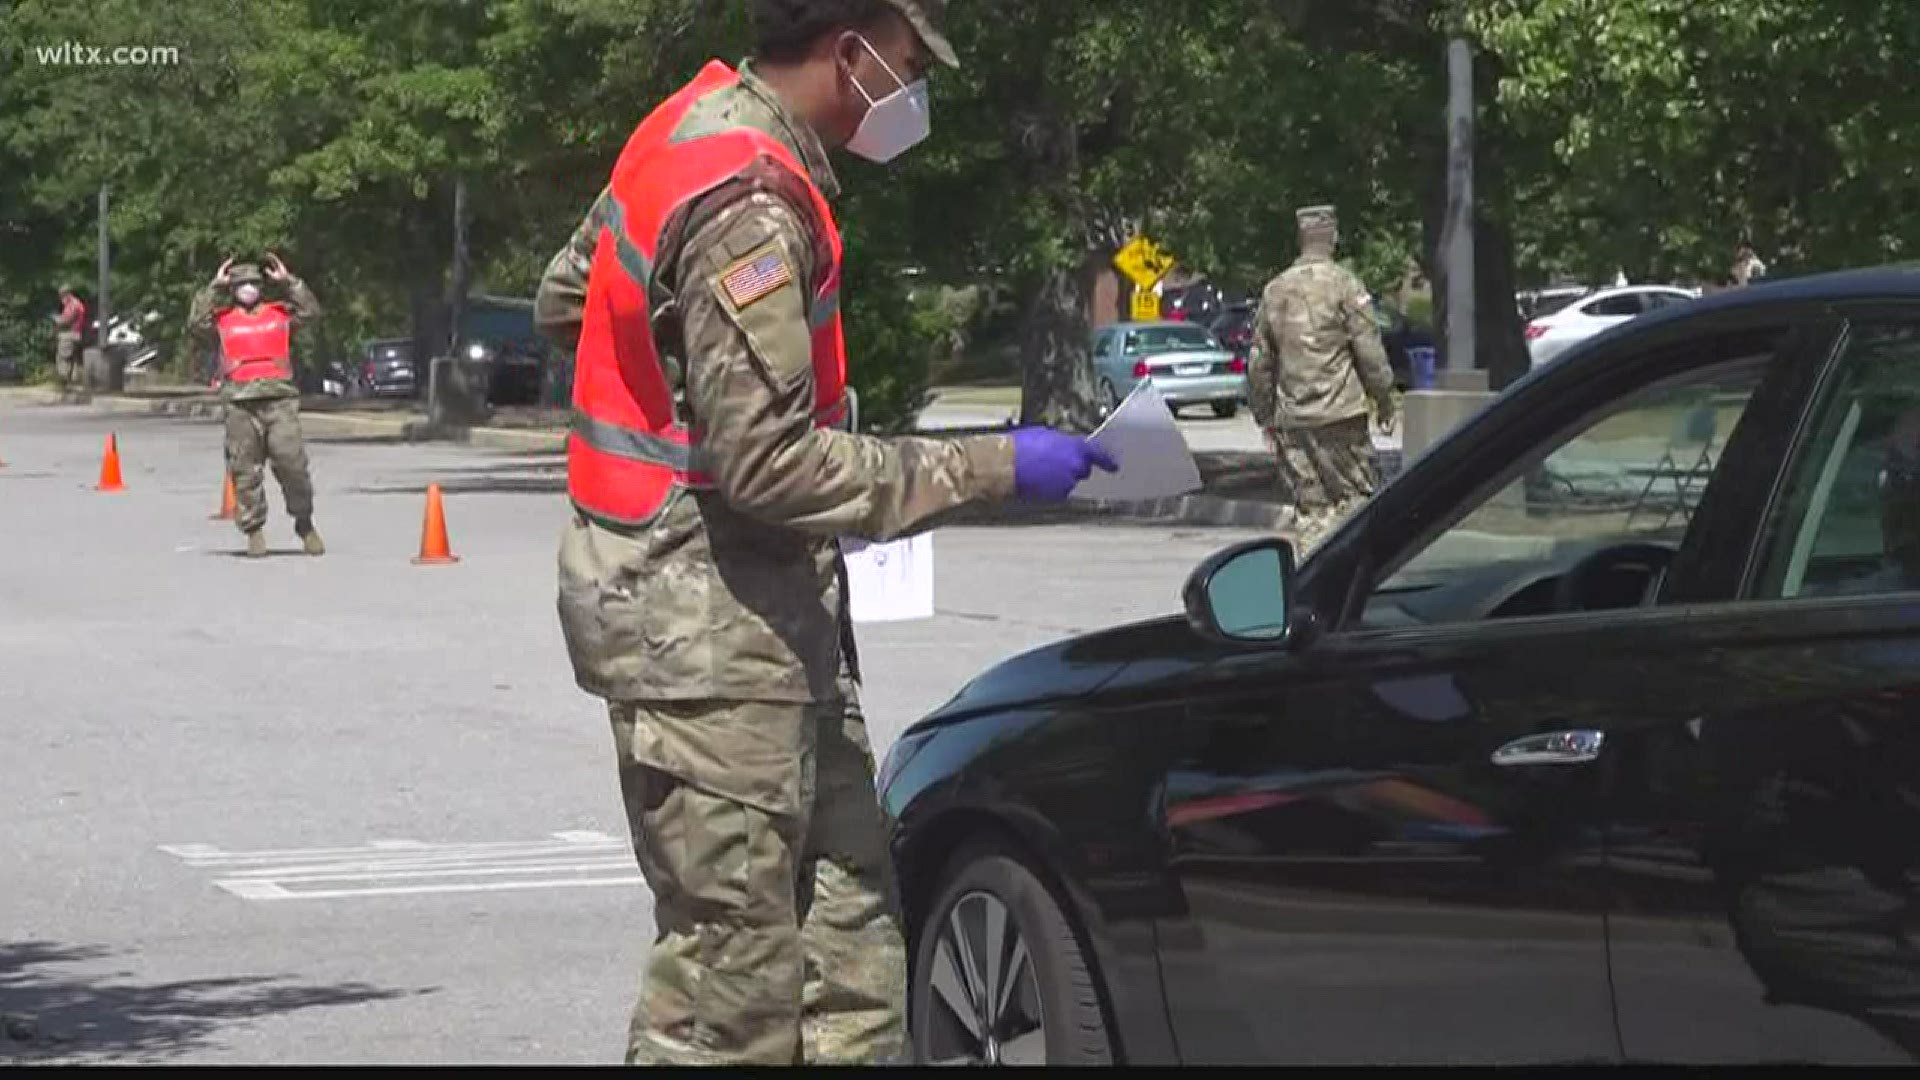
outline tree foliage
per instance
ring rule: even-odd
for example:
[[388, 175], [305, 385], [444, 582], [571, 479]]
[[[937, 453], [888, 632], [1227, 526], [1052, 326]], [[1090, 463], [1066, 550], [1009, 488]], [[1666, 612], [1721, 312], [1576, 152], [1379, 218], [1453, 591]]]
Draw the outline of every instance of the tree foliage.
[[[1432, 271], [1444, 194], [1444, 40], [1455, 21], [1474, 37], [1484, 81], [1479, 126], [1481, 362], [1525, 366], [1506, 293], [1515, 278], [1720, 277], [1738, 238], [1748, 234], [1779, 271], [1903, 259], [1920, 237], [1910, 209], [1920, 91], [1904, 76], [1920, 40], [1920, 4], [1878, 0], [1228, 0], [1176, 7], [1158, 0], [972, 0], [949, 11], [965, 68], [933, 77], [934, 138], [889, 168], [845, 160], [849, 341], [869, 420], [892, 424], [920, 403], [929, 362], [969, 344], [949, 290], [983, 285], [1015, 302], [1029, 419], [1082, 427], [1092, 421], [1086, 326], [1094, 274], [1132, 233], [1146, 231], [1197, 272], [1253, 289], [1293, 257], [1293, 207], [1331, 201], [1341, 210], [1344, 255], [1377, 290], [1394, 288], [1411, 260]], [[318, 350], [411, 326], [429, 346], [444, 340], [455, 182], [468, 187], [476, 290], [525, 295], [593, 197], [636, 121], [708, 58], [746, 54], [751, 34], [741, 0], [199, 0], [20, 0], [0, 7], [0, 323], [49, 312], [58, 280], [92, 281], [95, 192], [112, 189], [116, 306], [154, 307], [174, 318], [226, 253], [276, 250], [313, 282], [329, 309]], [[183, 63], [142, 68], [45, 64], [34, 50], [66, 42], [177, 46]]]

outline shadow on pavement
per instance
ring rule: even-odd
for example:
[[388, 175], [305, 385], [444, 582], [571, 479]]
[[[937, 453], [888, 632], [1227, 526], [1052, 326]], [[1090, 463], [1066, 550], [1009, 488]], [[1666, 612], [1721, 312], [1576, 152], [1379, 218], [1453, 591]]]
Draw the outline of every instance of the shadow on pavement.
[[63, 973], [62, 966], [95, 963], [115, 955], [105, 947], [61, 945], [49, 942], [0, 943], [0, 1062], [54, 1061], [100, 1063], [123, 1061], [164, 1061], [214, 1044], [222, 1027], [277, 1014], [318, 1007], [357, 1005], [435, 992], [436, 988], [409, 990], [385, 989], [361, 983], [303, 985], [286, 976], [238, 976], [153, 983], [133, 981], [132, 973]]

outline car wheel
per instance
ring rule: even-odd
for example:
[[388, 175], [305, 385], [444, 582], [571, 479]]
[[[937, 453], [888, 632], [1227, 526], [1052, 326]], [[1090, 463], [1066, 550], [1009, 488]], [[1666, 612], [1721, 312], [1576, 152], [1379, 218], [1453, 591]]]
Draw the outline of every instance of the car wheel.
[[951, 865], [921, 930], [912, 971], [910, 1029], [915, 1058], [921, 1064], [1032, 1065], [1111, 1065], [1112, 1050], [1096, 987], [1078, 942], [1058, 902], [1025, 863], [995, 845], [966, 849]]
[[1237, 415], [1239, 407], [1238, 402], [1214, 402], [1211, 407], [1213, 414], [1219, 419], [1229, 419]]
[[1110, 412], [1119, 407], [1121, 399], [1110, 379], [1102, 378], [1099, 384], [1099, 391], [1103, 399], [1106, 412]]

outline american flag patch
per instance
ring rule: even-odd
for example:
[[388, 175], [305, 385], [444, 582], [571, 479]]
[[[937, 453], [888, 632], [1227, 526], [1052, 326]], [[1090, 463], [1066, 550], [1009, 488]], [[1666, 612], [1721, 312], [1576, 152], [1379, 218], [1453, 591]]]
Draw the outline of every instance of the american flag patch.
[[725, 273], [721, 281], [729, 299], [736, 308], [742, 308], [768, 295], [792, 281], [791, 273], [779, 252], [770, 251], [744, 260]]

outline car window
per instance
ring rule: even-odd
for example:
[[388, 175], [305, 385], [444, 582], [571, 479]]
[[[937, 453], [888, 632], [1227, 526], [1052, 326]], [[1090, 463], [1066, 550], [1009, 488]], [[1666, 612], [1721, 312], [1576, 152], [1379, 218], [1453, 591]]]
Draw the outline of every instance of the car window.
[[1692, 298], [1683, 294], [1663, 292], [1650, 292], [1642, 294], [1646, 311], [1658, 310], [1668, 306], [1685, 302]]
[[1781, 598], [1902, 592], [1920, 589], [1920, 325], [1884, 324], [1853, 327], [1803, 446], [1795, 456], [1782, 493], [1763, 528], [1763, 555], [1753, 594], [1761, 598]]
[[1620, 316], [1635, 316], [1643, 312], [1643, 295], [1636, 293], [1626, 293], [1596, 299], [1581, 309], [1584, 314], [1597, 317]]
[[1214, 340], [1205, 328], [1195, 325], [1147, 326], [1126, 334], [1125, 350], [1128, 354], [1149, 353], [1194, 349], [1208, 349], [1216, 347]]
[[1550, 612], [1558, 574], [1586, 555], [1624, 543], [1648, 543], [1677, 550], [1720, 460], [1721, 453], [1772, 359], [1770, 351], [1722, 362], [1658, 382], [1614, 402], [1508, 468], [1489, 496], [1468, 503], [1448, 527], [1378, 578], [1361, 625], [1368, 628], [1412, 622], [1426, 624]]
[[1581, 299], [1584, 293], [1572, 292], [1568, 293], [1537, 296], [1531, 301], [1527, 315], [1530, 318], [1544, 317], [1563, 310]]
[[1109, 354], [1112, 348], [1115, 335], [1111, 332], [1104, 331], [1096, 334], [1094, 348], [1094, 356], [1103, 357]]

